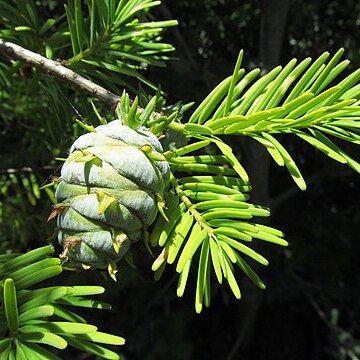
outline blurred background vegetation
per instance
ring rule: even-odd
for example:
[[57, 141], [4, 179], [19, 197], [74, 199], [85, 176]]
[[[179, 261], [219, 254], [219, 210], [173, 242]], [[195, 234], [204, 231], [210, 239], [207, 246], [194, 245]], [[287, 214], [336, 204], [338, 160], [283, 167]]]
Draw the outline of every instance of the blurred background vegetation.
[[[284, 231], [291, 246], [285, 249], [269, 248], [267, 256], [271, 262], [267, 270], [259, 273], [268, 287], [262, 293], [245, 279], [242, 285], [243, 300], [236, 301], [227, 289], [213, 284], [212, 306], [200, 315], [195, 314], [191, 290], [181, 299], [176, 298], [176, 276], [170, 271], [156, 284], [150, 269], [153, 259], [140, 244], [133, 252], [136, 269], [121, 264], [117, 284], [105, 279], [100, 273], [67, 273], [73, 282], [103, 285], [107, 290], [103, 299], [114, 305], [112, 310], [95, 315], [92, 321], [108, 332], [124, 336], [128, 342], [122, 350], [124, 359], [225, 359], [318, 360], [329, 359], [360, 360], [360, 245], [358, 231], [360, 220], [359, 199], [360, 177], [347, 167], [326, 158], [301, 141], [283, 136], [282, 141], [300, 166], [308, 185], [306, 193], [299, 191], [286, 172], [272, 163], [265, 149], [246, 139], [232, 139], [232, 145], [248, 170], [254, 187], [252, 200], [272, 208], [271, 225]], [[154, 19], [178, 19], [179, 27], [167, 30], [165, 40], [176, 47], [176, 60], [169, 62], [166, 68], [150, 68], [145, 76], [167, 93], [168, 103], [179, 101], [200, 101], [214, 86], [231, 73], [239, 50], [244, 49], [244, 64], [249, 69], [260, 66], [266, 69], [285, 64], [294, 56], [300, 60], [308, 56], [315, 58], [325, 51], [333, 52], [345, 46], [345, 54], [352, 62], [348, 72], [360, 67], [360, 2], [353, 0], [334, 1], [294, 0], [218, 0], [176, 1], [164, 0], [161, 6], [151, 11]], [[13, 177], [12, 187], [0, 191], [1, 251], [8, 249], [24, 250], [42, 245], [52, 236], [53, 224], [47, 224], [46, 219], [51, 210], [51, 201], [45, 196], [25, 202], [23, 196], [31, 196], [25, 190], [31, 177], [23, 176], [29, 167], [39, 170], [35, 183], [46, 183], [51, 176], [58, 174], [54, 157], [66, 156], [66, 151], [79, 130], [72, 119], [78, 116], [73, 108], [81, 108], [81, 116], [87, 119], [92, 116], [86, 98], [65, 87], [56, 88], [59, 97], [71, 99], [64, 109], [58, 107], [52, 88], [54, 84], [50, 78], [40, 89], [36, 73], [25, 86], [21, 80], [5, 100], [2, 96], [0, 119], [1, 129], [0, 177]], [[56, 1], [42, 1], [43, 12], [53, 16], [63, 13], [63, 6]], [[360, 151], [343, 143], [343, 147], [356, 159], [360, 159]], [[91, 359], [91, 356], [68, 352], [66, 358]], [[33, 95], [42, 96], [41, 101], [32, 101]]]

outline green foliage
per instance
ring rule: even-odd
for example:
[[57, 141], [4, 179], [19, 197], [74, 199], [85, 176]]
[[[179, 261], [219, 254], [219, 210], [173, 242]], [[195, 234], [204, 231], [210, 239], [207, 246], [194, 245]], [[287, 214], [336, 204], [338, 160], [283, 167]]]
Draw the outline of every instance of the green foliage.
[[[186, 124], [169, 123], [168, 127], [185, 133], [190, 138], [196, 138], [201, 140], [165, 154], [173, 172], [196, 174], [195, 176], [173, 178], [164, 218], [159, 216], [150, 238], [151, 245], [161, 245], [163, 249], [153, 265], [156, 278], [160, 277], [167, 263], [171, 264], [178, 260], [176, 270], [179, 274], [178, 296], [183, 296], [193, 258], [198, 253], [199, 257], [195, 304], [196, 311], [200, 312], [203, 304], [210, 305], [210, 275], [211, 263], [219, 283], [226, 278], [235, 297], [240, 298], [240, 290], [234, 275], [233, 262], [260, 288], [266, 287], [238, 252], [244, 254], [263, 265], [267, 265], [267, 260], [243, 243], [255, 238], [287, 246], [282, 232], [265, 226], [247, 222], [254, 216], [270, 216], [268, 209], [248, 203], [249, 179], [243, 167], [232, 153], [232, 149], [217, 137], [223, 135], [249, 136], [263, 144], [279, 166], [285, 166], [300, 189], [306, 190], [305, 181], [291, 156], [274, 135], [282, 133], [295, 134], [332, 158], [359, 171], [359, 164], [323, 134], [329, 132], [336, 137], [355, 143], [359, 143], [358, 124], [360, 113], [358, 107], [360, 71], [356, 71], [331, 88], [324, 90], [349, 64], [346, 60], [337, 65], [342, 53], [341, 48], [326, 65], [329, 54], [325, 53], [310, 66], [311, 59], [306, 59], [297, 66], [295, 59], [282, 69], [278, 67], [254, 81], [261, 69], [256, 69], [245, 75], [245, 69], [240, 69], [243, 52], [240, 53], [233, 75], [227, 78], [214, 89], [193, 113]], [[211, 151], [211, 155], [198, 155], [199, 150], [205, 148], [214, 143], [222, 154]]]
[[[269, 262], [262, 256], [245, 244], [251, 242], [254, 238], [286, 246], [287, 242], [283, 238], [282, 232], [266, 226], [249, 222], [255, 216], [269, 216], [269, 209], [248, 203], [250, 187], [248, 183], [238, 177], [227, 156], [221, 155], [199, 155], [195, 156], [179, 156], [170, 160], [170, 166], [175, 171], [206, 174], [183, 177], [177, 180], [174, 176], [171, 183], [172, 187], [166, 200], [167, 207], [165, 211], [166, 219], [159, 216], [150, 237], [150, 242], [153, 246], [159, 245], [164, 248], [151, 267], [155, 272], [155, 277], [159, 278], [165, 267], [166, 263], [171, 264], [177, 262], [176, 270], [179, 274], [177, 295], [182, 296], [184, 292], [191, 266], [196, 253], [200, 252], [196, 290], [195, 308], [198, 313], [202, 310], [203, 304], [210, 306], [211, 289], [210, 282], [211, 263], [219, 283], [226, 279], [236, 298], [241, 298], [240, 290], [234, 275], [234, 263], [260, 288], [264, 290], [265, 286], [242, 256], [244, 255], [265, 266]], [[185, 148], [179, 148], [179, 154]], [[202, 145], [209, 144], [205, 140]]]
[[98, 344], [123, 345], [125, 341], [123, 338], [97, 331], [97, 326], [87, 324], [86, 320], [71, 309], [75, 307], [87, 307], [99, 309], [109, 309], [109, 305], [100, 301], [87, 298], [87, 296], [101, 294], [105, 290], [99, 286], [67, 286], [33, 287], [43, 281], [59, 275], [63, 270], [59, 259], [49, 257], [54, 251], [53, 246], [47, 246], [22, 254], [11, 253], [0, 255], [1, 296], [0, 319], [0, 350], [2, 359], [61, 359], [56, 355], [41, 346], [44, 344], [62, 350], [69, 345], [89, 353], [108, 359], [119, 359], [118, 354]]
[[[142, 148], [150, 160], [167, 160], [172, 172], [166, 196], [156, 198], [159, 212], [154, 224], [148, 227], [144, 243], [161, 249], [152, 250], [159, 254], [151, 267], [157, 280], [162, 276], [167, 264], [173, 265], [178, 275], [177, 296], [183, 296], [193, 268], [196, 272], [195, 309], [198, 313], [211, 302], [212, 275], [221, 284], [226, 280], [236, 299], [241, 297], [239, 270], [262, 290], [266, 287], [255, 271], [256, 263], [267, 266], [268, 262], [258, 251], [258, 240], [287, 247], [283, 232], [255, 221], [254, 217], [264, 218], [270, 215], [269, 207], [250, 203], [251, 183], [245, 168], [227, 142], [229, 134], [234, 138], [249, 137], [261, 143], [279, 166], [285, 166], [300, 189], [306, 190], [306, 183], [293, 157], [279, 140], [279, 135], [295, 135], [338, 162], [346, 164], [359, 173], [360, 166], [345, 150], [344, 143], [359, 144], [360, 96], [360, 70], [356, 71], [339, 80], [349, 64], [348, 60], [340, 61], [343, 48], [332, 57], [326, 52], [313, 62], [309, 57], [298, 64], [296, 59], [265, 73], [258, 69], [247, 71], [241, 68], [243, 53], [239, 55], [233, 74], [220, 83], [188, 117], [186, 111], [191, 106], [178, 103], [166, 107], [160, 90], [141, 73], [149, 66], [163, 66], [174, 47], [161, 41], [163, 29], [175, 25], [177, 21], [153, 21], [147, 9], [159, 5], [160, 1], [142, 0], [119, 1], [69, 0], [62, 15], [53, 17], [49, 5], [43, 3], [44, 16], [32, 0], [0, 2], [0, 38], [11, 40], [51, 59], [60, 59], [63, 65], [121, 95], [115, 114], [127, 126], [135, 130], [145, 126], [166, 144], [164, 154], [153, 153], [151, 147]], [[43, 194], [39, 191], [50, 173], [57, 168], [54, 157], [64, 157], [69, 146], [82, 130], [95, 131], [95, 125], [114, 119], [114, 114], [101, 106], [96, 99], [87, 99], [81, 92], [75, 93], [40, 71], [24, 66], [20, 62], [1, 58], [0, 71], [0, 113], [6, 141], [0, 178], [0, 222], [5, 224], [1, 231], [3, 248], [25, 246], [30, 236], [25, 231], [27, 215], [34, 211], [34, 226], [44, 217], [40, 207], [54, 199], [53, 190], [45, 186]], [[50, 249], [41, 259], [2, 254], [3, 265], [1, 323], [3, 330], [0, 346], [4, 358], [24, 357], [56, 358], [37, 344], [45, 344], [61, 348], [69, 345], [105, 358], [117, 358], [116, 354], [94, 343], [122, 344], [124, 339], [99, 332], [66, 306], [107, 307], [85, 297], [102, 291], [101, 287], [51, 287], [34, 289], [30, 287], [61, 272], [60, 259], [48, 258]], [[105, 193], [100, 208], [106, 207], [109, 199]], [[133, 101], [125, 90], [138, 94]], [[138, 82], [147, 85], [146, 89], [137, 90]], [[20, 238], [20, 242], [13, 246], [9, 241]], [[158, 89], [156, 96], [146, 93]]]
[[84, 18], [80, 0], [71, 0], [65, 7], [70, 34], [73, 56], [65, 62], [76, 71], [89, 77], [103, 82], [117, 93], [117, 86], [130, 86], [121, 78], [133, 77], [155, 89], [156, 87], [138, 72], [150, 65], [157, 66], [164, 66], [163, 60], [169, 59], [165, 54], [174, 50], [173, 46], [159, 42], [164, 28], [176, 25], [176, 21], [149, 22], [140, 20], [146, 20], [146, 12], [149, 8], [159, 5], [160, 1], [142, 0], [120, 1], [116, 4], [115, 0], [99, 1], [92, 0], [88, 2], [88, 14]]
[[297, 65], [296, 59], [291, 60], [283, 69], [280, 65], [256, 81], [256, 77], [261, 73], [260, 69], [255, 69], [247, 74], [240, 66], [243, 54], [240, 53], [233, 75], [227, 78], [212, 91], [193, 113], [188, 122], [202, 125], [215, 135], [231, 135], [248, 136], [262, 143], [279, 166], [285, 166], [300, 189], [305, 190], [306, 184], [296, 164], [289, 153], [274, 136], [283, 133], [296, 135], [333, 159], [341, 163], [347, 164], [356, 171], [360, 173], [360, 165], [340, 147], [330, 139], [328, 135], [359, 145], [360, 95], [360, 70], [357, 70], [339, 82], [337, 78], [346, 68], [349, 64], [348, 59], [338, 63], [344, 50], [340, 49], [326, 64], [330, 53], [325, 53], [313, 62], [309, 57]]
[[136, 88], [128, 79], [132, 77], [156, 90], [155, 86], [140, 73], [149, 66], [165, 66], [164, 61], [169, 59], [167, 54], [175, 49], [172, 45], [160, 42], [164, 29], [178, 24], [175, 20], [163, 21], [149, 21], [148, 10], [159, 5], [161, 1], [142, 0], [120, 1], [110, 0], [94, 1], [88, 1], [85, 6], [81, 0], [69, 0], [64, 4], [66, 16], [50, 17], [45, 20], [40, 19], [39, 9], [32, 0], [28, 0], [24, 2], [12, 1], [8, 2], [0, 1], [0, 37], [18, 43], [51, 59], [61, 58], [63, 63], [77, 72], [97, 82], [103, 83], [116, 93], [120, 91], [119, 86], [125, 86], [136, 92]]
[[[160, 277], [167, 263], [172, 264], [177, 260], [176, 270], [179, 274], [177, 295], [182, 297], [187, 282], [189, 271], [195, 255], [200, 253], [199, 259], [195, 303], [196, 312], [201, 312], [203, 305], [210, 306], [211, 288], [210, 281], [211, 263], [219, 283], [226, 279], [235, 297], [241, 298], [239, 286], [235, 278], [233, 263], [237, 265], [258, 287], [264, 289], [264, 285], [241, 255], [245, 255], [263, 265], [267, 265], [268, 261], [245, 244], [255, 239], [269, 241], [283, 246], [287, 245], [282, 232], [263, 225], [253, 224], [248, 221], [255, 216], [270, 216], [269, 209], [248, 203], [248, 193], [251, 189], [245, 170], [233, 154], [232, 149], [218, 138], [195, 135], [201, 131], [201, 126], [190, 127], [185, 124], [182, 129], [191, 137], [199, 138], [200, 140], [165, 154], [174, 173], [188, 173], [193, 176], [172, 177], [170, 194], [166, 201], [165, 217], [159, 216], [150, 237], [150, 242], [153, 246], [159, 245], [164, 248], [152, 266], [156, 278]], [[213, 144], [222, 154], [216, 154], [213, 148], [210, 155], [189, 155]], [[203, 134], [207, 131], [202, 129]]]

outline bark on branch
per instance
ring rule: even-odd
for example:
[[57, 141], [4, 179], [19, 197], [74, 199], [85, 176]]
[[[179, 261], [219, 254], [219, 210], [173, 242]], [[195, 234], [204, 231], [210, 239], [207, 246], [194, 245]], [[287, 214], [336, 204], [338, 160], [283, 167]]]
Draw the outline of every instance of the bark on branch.
[[53, 61], [13, 43], [0, 39], [0, 55], [4, 55], [12, 59], [19, 60], [27, 64], [37, 68], [41, 71], [57, 78], [94, 97], [98, 98], [114, 110], [117, 104], [120, 100], [120, 97], [87, 79], [64, 66], [58, 61]]

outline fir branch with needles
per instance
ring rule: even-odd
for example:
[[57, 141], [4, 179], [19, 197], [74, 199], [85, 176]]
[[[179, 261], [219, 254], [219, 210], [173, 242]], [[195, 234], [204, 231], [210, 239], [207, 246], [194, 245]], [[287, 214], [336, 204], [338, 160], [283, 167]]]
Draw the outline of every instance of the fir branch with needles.
[[[66, 306], [109, 307], [103, 303], [90, 300], [86, 296], [102, 293], [101, 287], [60, 286], [32, 288], [40, 282], [57, 276], [65, 270], [106, 270], [115, 281], [118, 262], [124, 260], [133, 267], [132, 253], [138, 241], [156, 256], [152, 266], [155, 278], [159, 280], [166, 268], [172, 266], [178, 275], [177, 295], [181, 298], [191, 282], [190, 272], [195, 270], [195, 310], [198, 314], [211, 303], [212, 277], [220, 284], [226, 282], [236, 298], [241, 299], [240, 281], [244, 275], [261, 290], [266, 289], [253, 263], [268, 266], [268, 260], [260, 254], [260, 243], [265, 242], [284, 247], [288, 245], [284, 232], [255, 220], [270, 216], [270, 209], [263, 204], [255, 204], [250, 201], [251, 181], [244, 165], [227, 142], [229, 136], [238, 139], [248, 137], [261, 144], [278, 165], [286, 168], [299, 188], [304, 191], [307, 185], [298, 165], [283, 144], [279, 135], [297, 137], [336, 161], [360, 172], [360, 164], [346, 152], [342, 142], [358, 145], [360, 141], [360, 69], [342, 77], [350, 61], [341, 59], [345, 50], [341, 49], [332, 56], [326, 52], [316, 59], [292, 60], [263, 74], [260, 68], [249, 71], [242, 67], [243, 51], [239, 53], [233, 72], [225, 79], [192, 111], [190, 103], [167, 105], [163, 93], [141, 73], [148, 66], [164, 66], [174, 48], [162, 41], [163, 30], [176, 25], [176, 21], [149, 21], [148, 10], [161, 2], [148, 0], [90, 1], [68, 0], [62, 17], [41, 22], [35, 1], [0, 3], [0, 12], [4, 12], [0, 33], [0, 63], [1, 106], [9, 101], [7, 123], [11, 132], [22, 119], [12, 116], [21, 103], [21, 89], [31, 94], [39, 87], [42, 96], [26, 105], [32, 117], [43, 108], [57, 107], [58, 123], [48, 114], [53, 142], [48, 142], [41, 116], [35, 125], [28, 121], [19, 137], [36, 134], [40, 144], [48, 150], [55, 146], [63, 129], [65, 106], [75, 101], [92, 121], [75, 120], [69, 126], [74, 130], [65, 145], [73, 143], [62, 167], [61, 176], [53, 180], [56, 190], [46, 190], [53, 208], [48, 220], [56, 219], [55, 231], [63, 251], [59, 258], [52, 258], [53, 247], [39, 248], [22, 255], [14, 253], [0, 255], [0, 277], [2, 301], [0, 308], [0, 352], [5, 359], [18, 357], [58, 359], [55, 355], [42, 348], [43, 343], [63, 350], [68, 345], [104, 358], [117, 359], [119, 355], [96, 343], [123, 345], [123, 338], [99, 332]], [[0, 169], [0, 222], [10, 219], [23, 225], [28, 203], [34, 208], [40, 201], [41, 180], [33, 163]], [[75, 89], [70, 100], [64, 94], [59, 82]], [[146, 85], [155, 95], [134, 88], [133, 81]], [[18, 205], [24, 211], [12, 216]], [[68, 151], [58, 146], [57, 155]], [[24, 63], [30, 74], [24, 74]], [[2, 205], [13, 202], [13, 208]]]

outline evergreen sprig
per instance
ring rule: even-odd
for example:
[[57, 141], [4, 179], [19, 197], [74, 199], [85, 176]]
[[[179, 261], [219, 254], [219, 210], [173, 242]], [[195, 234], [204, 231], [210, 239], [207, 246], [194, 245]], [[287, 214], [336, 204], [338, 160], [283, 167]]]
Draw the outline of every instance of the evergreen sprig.
[[[325, 133], [353, 143], [359, 143], [358, 124], [360, 117], [359, 99], [360, 95], [360, 69], [330, 87], [350, 63], [346, 60], [338, 63], [344, 50], [340, 49], [328, 62], [329, 54], [325, 53], [313, 62], [309, 57], [296, 66], [295, 59], [283, 68], [278, 67], [256, 80], [261, 71], [256, 69], [247, 74], [240, 66], [244, 53], [240, 52], [233, 74], [217, 86], [198, 107], [184, 124], [173, 122], [168, 124], [169, 128], [184, 133], [188, 138], [198, 140], [179, 149], [165, 153], [174, 173], [170, 193], [163, 216], [158, 218], [150, 238], [151, 245], [159, 245], [164, 248], [152, 266], [158, 279], [166, 266], [178, 261], [176, 269], [179, 274], [178, 295], [182, 297], [194, 255], [198, 254], [198, 272], [195, 302], [196, 311], [200, 312], [204, 303], [207, 307], [210, 302], [210, 275], [211, 263], [220, 284], [225, 277], [235, 296], [240, 298], [240, 290], [236, 281], [232, 264], [236, 263], [255, 284], [261, 288], [265, 286], [238, 253], [243, 253], [264, 265], [268, 262], [243, 243], [255, 238], [287, 246], [281, 231], [247, 221], [254, 216], [268, 216], [270, 210], [247, 203], [248, 197], [245, 193], [250, 190], [246, 171], [234, 156], [230, 147], [221, 141], [220, 135], [250, 136], [265, 146], [279, 166], [285, 165], [296, 183], [303, 190], [307, 189], [305, 181], [293, 158], [276, 138], [277, 133], [295, 134], [332, 158], [360, 172], [360, 165], [325, 135]], [[212, 144], [216, 144], [222, 154], [198, 155], [198, 151]], [[186, 172], [193, 176], [181, 177]], [[192, 152], [197, 152], [192, 156], [188, 156]], [[176, 178], [176, 173], [180, 173], [180, 177]]]
[[[142, 148], [149, 159], [169, 161], [172, 173], [167, 198], [158, 197], [159, 214], [149, 236], [150, 245], [163, 247], [152, 266], [156, 279], [160, 277], [166, 265], [175, 263], [179, 278], [177, 294], [183, 296], [191, 266], [197, 267], [195, 306], [197, 313], [210, 304], [211, 268], [220, 284], [225, 278], [235, 296], [240, 299], [241, 294], [235, 271], [238, 266], [260, 289], [265, 286], [245, 259], [249, 258], [267, 266], [267, 260], [250, 247], [254, 238], [284, 246], [288, 245], [281, 231], [252, 222], [253, 217], [269, 216], [269, 209], [249, 202], [250, 183], [246, 171], [221, 136], [226, 135], [250, 137], [264, 145], [277, 164], [286, 167], [299, 187], [304, 190], [306, 184], [294, 160], [277, 138], [278, 134], [294, 134], [338, 162], [347, 164], [359, 173], [360, 167], [332, 138], [359, 144], [360, 96], [360, 69], [339, 81], [339, 77], [350, 63], [346, 60], [340, 61], [344, 50], [340, 49], [331, 59], [327, 52], [314, 61], [309, 58], [299, 63], [294, 58], [284, 67], [278, 67], [262, 75], [260, 68], [247, 72], [241, 68], [243, 53], [239, 55], [233, 73], [216, 87], [189, 117], [181, 119], [184, 110], [180, 105], [165, 109], [159, 97], [150, 97], [141, 110], [138, 106], [141, 93], [133, 102], [125, 91], [116, 110], [116, 115], [128, 126], [134, 129], [144, 126], [160, 137], [171, 137], [177, 132], [183, 136], [179, 141], [168, 140], [169, 146], [164, 154], [153, 153], [150, 145]], [[62, 63], [88, 78], [104, 84], [118, 96], [122, 93], [118, 85], [136, 91], [127, 79], [134, 78], [152, 87], [154, 86], [139, 73], [149, 65], [162, 66], [173, 46], [160, 42], [163, 29], [175, 25], [175, 21], [149, 22], [147, 9], [159, 5], [160, 1], [142, 0], [101, 1], [89, 0], [85, 8], [80, 0], [68, 0], [63, 17], [40, 22], [35, 4], [32, 0], [20, 1], [0, 1], [1, 23], [0, 37], [22, 44], [50, 58], [61, 57]], [[90, 306], [92, 302], [81, 297], [93, 292], [73, 287], [61, 287], [63, 295], [53, 300], [39, 304], [41, 293], [26, 288], [34, 284], [25, 270], [37, 269], [35, 283], [61, 271], [58, 259], [48, 258], [23, 264], [20, 256], [7, 260], [3, 276], [3, 312], [4, 336], [0, 345], [6, 356], [20, 356], [30, 346], [42, 356], [38, 346], [34, 348], [33, 342], [76, 346], [97, 354], [110, 354], [89, 342], [104, 338], [90, 326], [85, 325], [77, 315], [65, 309], [66, 305]], [[21, 63], [8, 62], [0, 67], [1, 98], [11, 102], [12, 75], [23, 68]], [[55, 104], [64, 104], [56, 81], [45, 83]], [[23, 307], [27, 295], [36, 303], [37, 318], [29, 318]], [[65, 326], [51, 320], [51, 313], [73, 323]], [[30, 202], [36, 193], [30, 185], [32, 192], [26, 194]], [[92, 125], [78, 121], [86, 130], [93, 129]], [[77, 103], [85, 109], [84, 100], [75, 96]], [[39, 74], [35, 74], [34, 85], [41, 80]], [[51, 298], [51, 290], [45, 288], [44, 292]], [[16, 176], [11, 185], [20, 183]], [[43, 334], [41, 338], [30, 334]], [[26, 326], [20, 323], [26, 318]]]
[[296, 59], [292, 60], [284, 67], [279, 66], [257, 79], [261, 73], [260, 69], [254, 69], [248, 73], [240, 68], [243, 55], [241, 50], [233, 74], [220, 83], [197, 108], [189, 119], [190, 123], [200, 125], [215, 135], [226, 135], [249, 136], [263, 144], [277, 164], [281, 166], [285, 165], [296, 183], [302, 190], [306, 189], [306, 184], [294, 160], [281, 143], [276, 139], [276, 135], [281, 133], [294, 134], [335, 160], [348, 165], [356, 171], [360, 173], [360, 164], [353, 159], [328, 136], [356, 144], [360, 141], [359, 127], [360, 115], [360, 68], [342, 80], [338, 80], [339, 75], [343, 73], [349, 64], [348, 60], [339, 61], [345, 49], [340, 49], [333, 57], [329, 59], [330, 54], [326, 52], [314, 61], [309, 57], [298, 64]]
[[43, 281], [58, 275], [63, 271], [60, 258], [50, 258], [54, 251], [53, 246], [46, 246], [31, 251], [25, 254], [8, 253], [0, 255], [0, 280], [1, 295], [0, 318], [0, 349], [1, 359], [61, 359], [56, 355], [42, 347], [43, 344], [61, 350], [65, 349], [68, 345], [106, 359], [119, 359], [119, 355], [100, 344], [123, 345], [125, 340], [121, 337], [97, 331], [97, 327], [87, 323], [85, 319], [68, 307], [87, 307], [101, 309], [109, 309], [110, 305], [97, 300], [89, 299], [88, 296], [104, 293], [104, 288], [97, 286], [69, 286], [33, 287]]
[[82, 7], [82, 0], [69, 0], [65, 8], [71, 39], [73, 57], [63, 61], [66, 65], [87, 76], [102, 81], [113, 90], [120, 86], [128, 85], [123, 79], [129, 76], [134, 78], [155, 89], [154, 85], [140, 74], [139, 70], [145, 69], [148, 65], [159, 66], [165, 66], [163, 61], [169, 58], [166, 54], [175, 50], [172, 45], [160, 42], [162, 33], [165, 28], [178, 24], [175, 20], [163, 21], [147, 21], [146, 16], [147, 10], [160, 4], [160, 1], [143, 0], [117, 1], [113, 0], [99, 1], [92, 0], [88, 2], [87, 15], [82, 14], [87, 11]]
[[39, 8], [33, 0], [19, 1], [0, 1], [0, 38], [12, 41], [45, 56], [50, 59], [61, 58], [64, 65], [82, 75], [105, 85], [118, 95], [121, 91], [123, 86], [137, 93], [137, 88], [128, 79], [133, 78], [152, 88], [157, 89], [154, 84], [140, 73], [149, 66], [165, 66], [164, 61], [169, 59], [168, 53], [175, 49], [172, 45], [161, 42], [162, 34], [164, 29], [177, 25], [177, 21], [173, 20], [159, 21], [152, 21], [148, 13], [149, 9], [159, 5], [161, 1], [143, 0], [117, 1], [113, 0], [89, 1], [85, 4], [80, 0], [69, 0], [64, 4], [65, 10], [65, 16], [47, 19], [42, 22], [39, 12]]
[[[264, 284], [243, 257], [248, 257], [263, 265], [269, 264], [266, 259], [248, 246], [254, 238], [283, 246], [287, 245], [282, 232], [267, 226], [252, 223], [253, 216], [266, 217], [270, 215], [269, 209], [248, 202], [251, 188], [248, 182], [248, 177], [228, 146], [219, 139], [202, 137], [201, 140], [166, 153], [173, 173], [169, 192], [163, 216], [159, 215], [150, 236], [151, 245], [164, 247], [152, 267], [158, 280], [167, 264], [176, 263], [176, 270], [179, 274], [177, 296], [182, 296], [186, 286], [191, 265], [195, 263], [195, 258], [199, 258], [195, 302], [196, 312], [200, 313], [204, 304], [207, 308], [210, 304], [211, 292], [210, 272], [213, 267], [217, 279], [220, 284], [226, 279], [236, 298], [241, 298], [241, 293], [235, 275], [235, 265], [241, 269], [258, 288], [265, 289]], [[207, 147], [214, 142], [220, 150], [222, 154], [198, 155], [199, 150]]]

